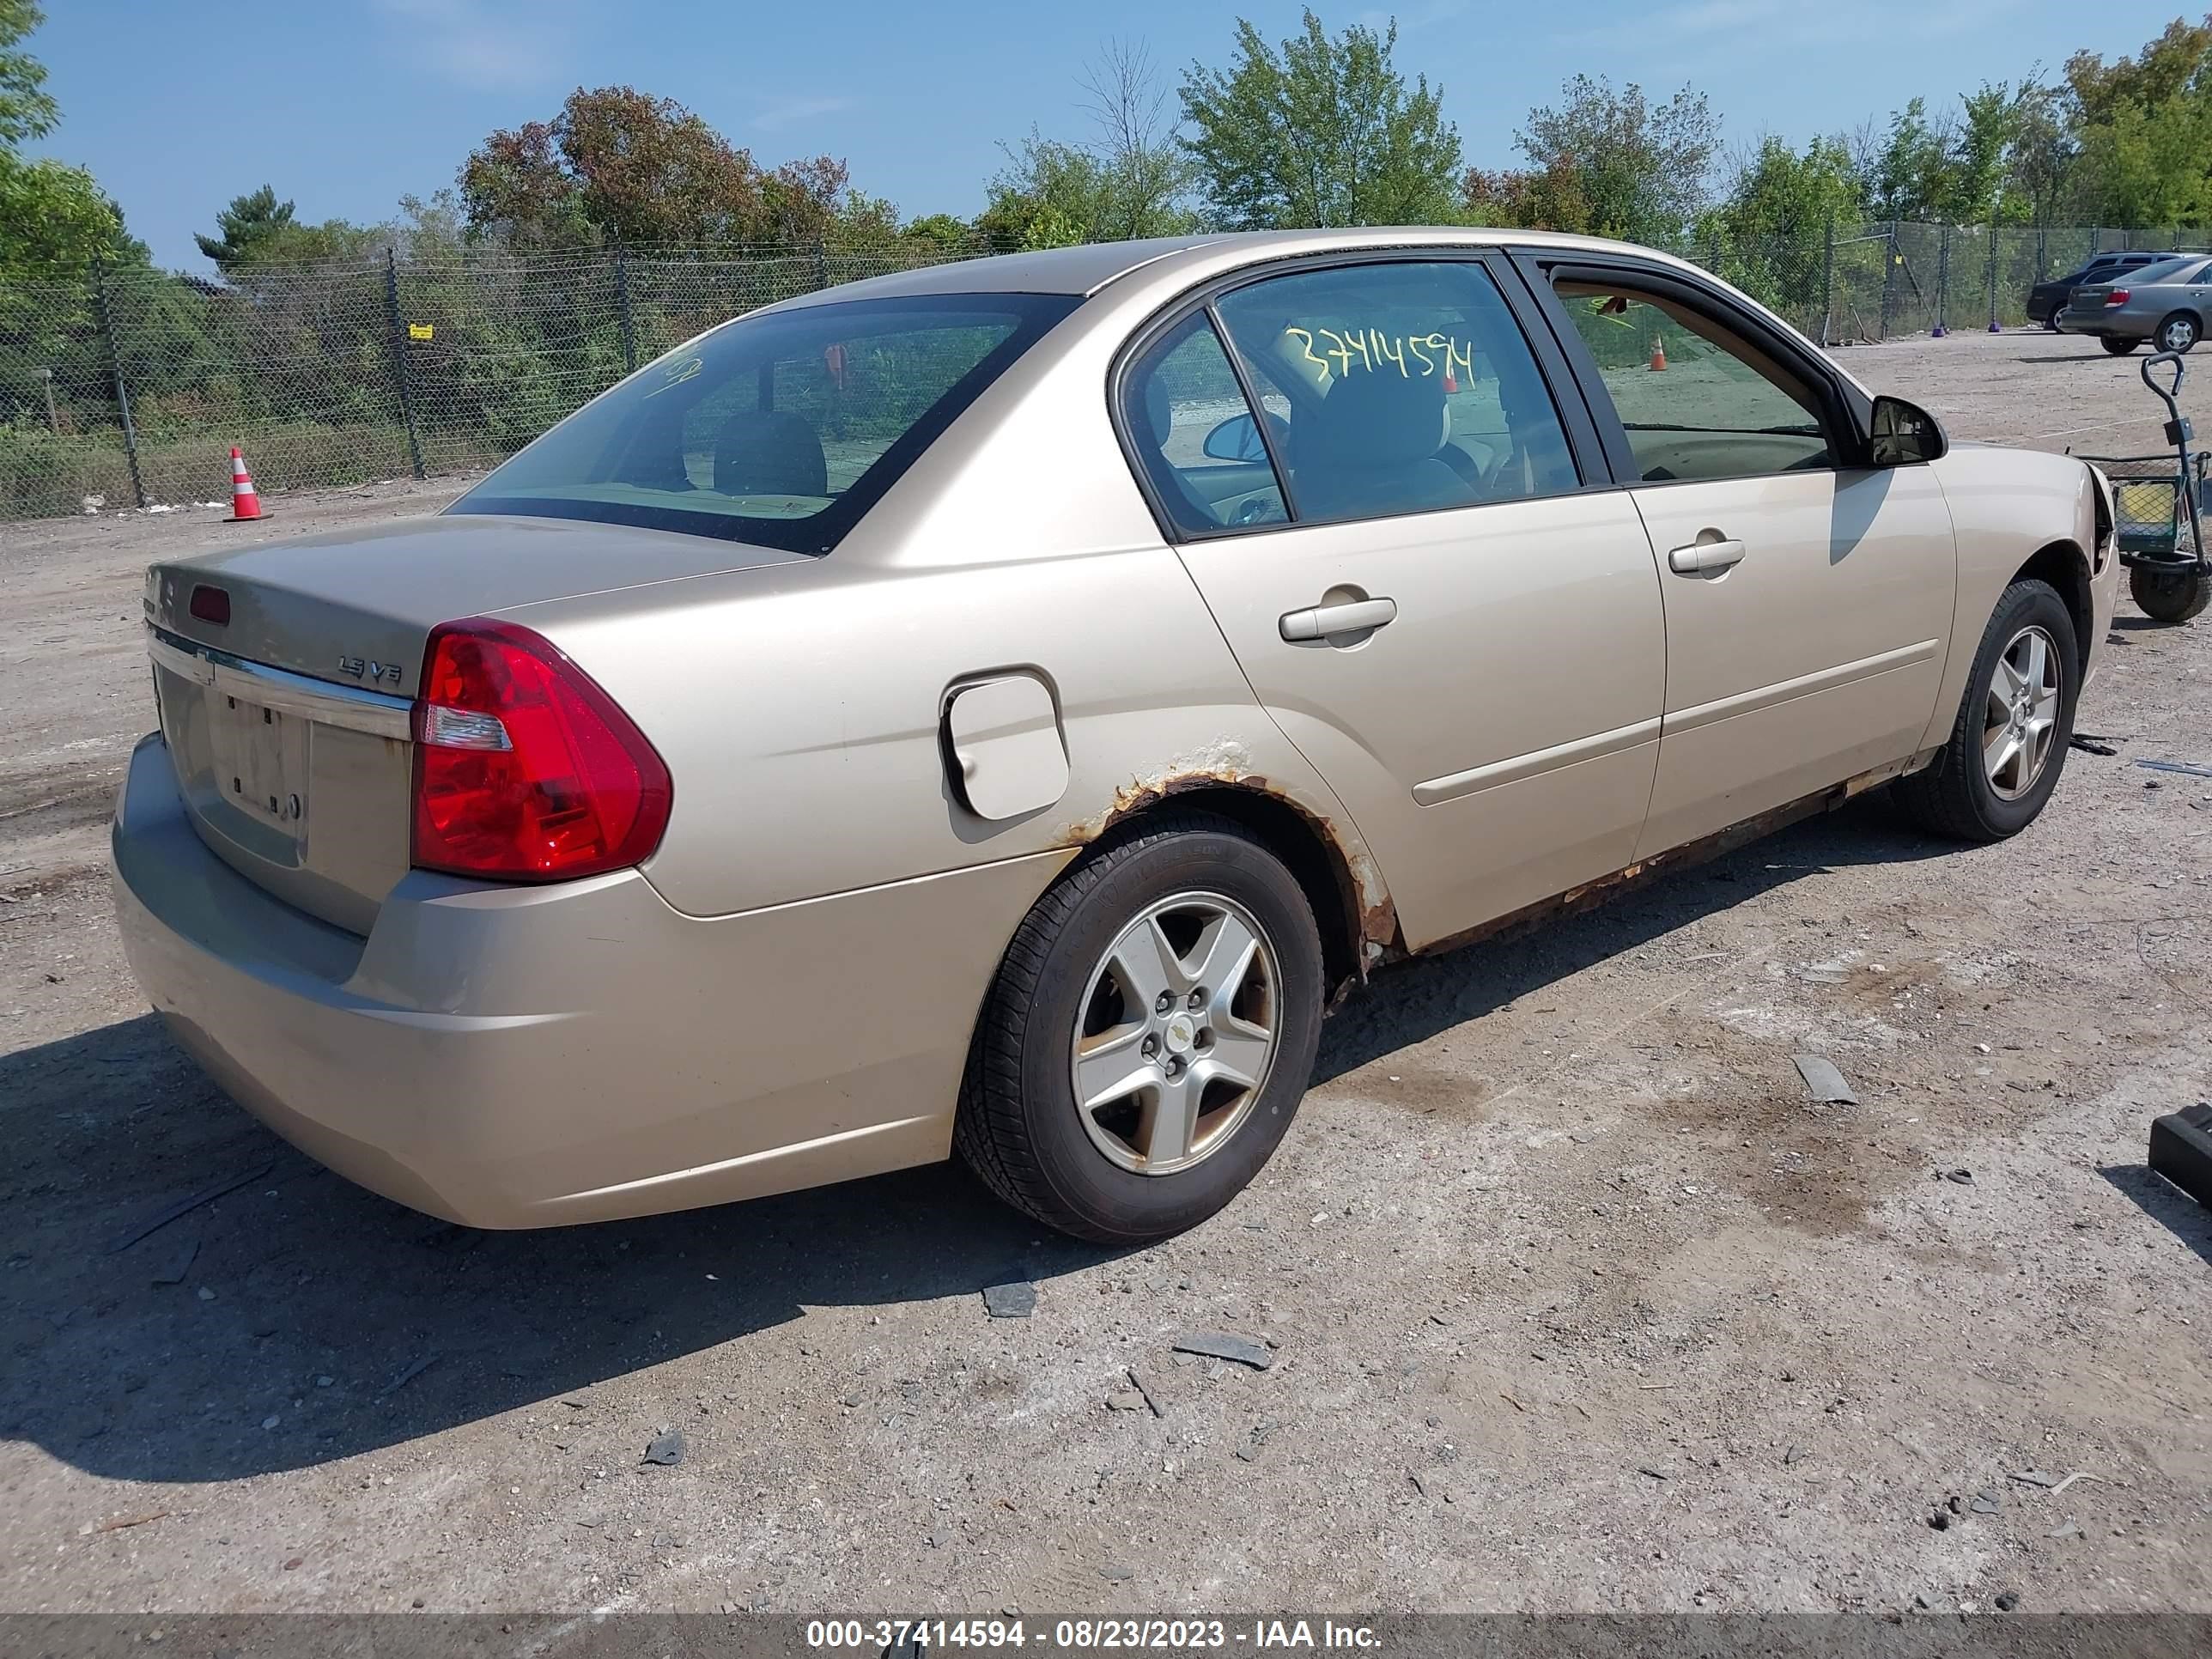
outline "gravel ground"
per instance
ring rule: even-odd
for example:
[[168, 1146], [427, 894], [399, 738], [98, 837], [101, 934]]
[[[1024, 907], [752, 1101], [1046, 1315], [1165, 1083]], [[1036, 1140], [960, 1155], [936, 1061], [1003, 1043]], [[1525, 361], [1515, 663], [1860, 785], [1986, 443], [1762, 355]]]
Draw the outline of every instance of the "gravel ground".
[[[453, 493], [433, 485], [276, 499], [265, 528], [215, 527], [210, 512], [6, 526], [0, 561], [0, 688], [9, 736], [0, 767], [0, 1610], [1948, 1610], [2016, 1592], [2022, 1610], [2212, 1609], [2204, 1553], [2212, 1510], [2212, 1219], [2143, 1170], [2147, 1121], [2212, 1088], [2203, 961], [2212, 946], [2212, 779], [2138, 769], [2141, 757], [2212, 763], [2212, 629], [2157, 629], [2125, 607], [2079, 722], [2118, 751], [2076, 754], [2045, 819], [2012, 844], [1965, 851], [1909, 835], [1866, 802], [1529, 938], [1395, 969], [1330, 1023], [1312, 1096], [1262, 1182], [1213, 1223], [1154, 1250], [1113, 1255], [1038, 1236], [950, 1167], [722, 1210], [544, 1235], [482, 1235], [440, 1224], [354, 1189], [289, 1152], [204, 1082], [144, 1012], [121, 961], [98, 860], [107, 797], [149, 711], [136, 595], [149, 556], [424, 510]], [[2056, 337], [2013, 334], [1849, 350], [1855, 373], [1934, 405], [1957, 434], [2110, 453], [2156, 447], [2156, 413], [2129, 362]], [[1862, 1103], [1810, 1105], [1791, 1057], [1809, 1050], [1838, 1064]], [[1170, 1351], [1204, 1330], [1268, 1342], [1266, 1370]], [[1011, 1278], [1036, 1285], [1032, 1315], [994, 1320], [980, 1291]], [[174, 1200], [231, 1188], [125, 1249], [117, 1240]], [[683, 1435], [680, 1462], [642, 1461], [665, 1430]]]

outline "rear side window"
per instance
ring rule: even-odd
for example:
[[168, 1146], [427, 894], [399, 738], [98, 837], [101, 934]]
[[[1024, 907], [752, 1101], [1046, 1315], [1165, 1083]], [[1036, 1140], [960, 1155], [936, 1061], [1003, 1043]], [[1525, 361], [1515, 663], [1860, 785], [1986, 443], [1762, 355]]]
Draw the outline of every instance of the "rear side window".
[[1267, 403], [1287, 477], [1291, 514], [1301, 522], [1338, 522], [1524, 498], [1577, 489], [1581, 479], [1532, 351], [1488, 271], [1478, 262], [1368, 262], [1264, 279], [1224, 294], [1217, 304], [1223, 325]]
[[826, 553], [974, 398], [1079, 302], [1075, 296], [997, 294], [927, 295], [826, 304], [741, 318], [670, 352], [557, 425], [496, 470], [447, 511], [585, 519], [731, 538], [805, 553]]
[[[1150, 349], [1132, 368], [1125, 382], [1125, 423], [1136, 456], [1167, 516], [1187, 534], [1201, 534], [1223, 528], [1281, 522], [1286, 515], [1279, 478], [1231, 362], [1206, 313], [1189, 316]], [[1279, 407], [1267, 416], [1280, 425]]]

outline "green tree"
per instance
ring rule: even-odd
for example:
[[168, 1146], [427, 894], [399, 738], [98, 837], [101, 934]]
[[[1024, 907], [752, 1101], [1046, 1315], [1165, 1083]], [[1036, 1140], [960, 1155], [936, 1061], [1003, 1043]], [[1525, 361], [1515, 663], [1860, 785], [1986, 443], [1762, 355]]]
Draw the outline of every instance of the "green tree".
[[1706, 179], [1719, 149], [1719, 124], [1704, 95], [1686, 87], [1655, 106], [1632, 82], [1616, 91], [1606, 78], [1578, 74], [1565, 83], [1559, 104], [1531, 109], [1516, 144], [1537, 174], [1560, 182], [1547, 188], [1553, 197], [1568, 197], [1564, 180], [1573, 179], [1571, 197], [1582, 202], [1588, 232], [1648, 243], [1679, 240], [1705, 203]]
[[125, 235], [120, 214], [88, 172], [52, 160], [25, 161], [19, 153], [21, 144], [45, 137], [59, 120], [58, 106], [45, 88], [46, 70], [21, 45], [43, 21], [43, 13], [31, 0], [0, 0], [0, 276], [67, 275], [84, 270], [95, 258], [143, 257], [143, 249]]
[[1161, 86], [1142, 47], [1109, 42], [1086, 68], [1080, 82], [1098, 134], [1089, 144], [1047, 138], [1035, 128], [1018, 149], [1005, 147], [1008, 164], [988, 183], [988, 204], [974, 228], [994, 246], [1023, 248], [1176, 234], [1193, 229], [1196, 220], [1185, 204], [1192, 173], [1191, 164], [1164, 118], [1167, 94]]
[[58, 106], [44, 88], [46, 74], [44, 65], [20, 46], [43, 21], [43, 12], [32, 0], [0, 0], [0, 150], [11, 150], [50, 131], [58, 120]]
[[146, 249], [125, 233], [120, 213], [88, 172], [49, 159], [28, 162], [0, 150], [0, 277], [60, 276], [84, 271], [96, 258], [143, 263]]
[[2006, 158], [2005, 199], [2027, 222], [2046, 225], [2060, 222], [2062, 213], [2072, 206], [2078, 146], [2065, 90], [2030, 82], [2018, 93], [2016, 122]]
[[1893, 114], [1874, 155], [1866, 186], [1869, 206], [1876, 217], [1886, 220], [1934, 220], [1949, 217], [1957, 194], [1954, 149], [1958, 123], [1947, 110], [1930, 116], [1924, 97], [1915, 96]]
[[1821, 309], [1830, 227], [1838, 222], [1848, 225], [1861, 210], [1860, 184], [1848, 146], [1841, 137], [1814, 138], [1801, 152], [1772, 135], [1735, 157], [1720, 198], [1700, 217], [1693, 239], [1701, 258], [1716, 258], [1720, 273], [1774, 309], [1816, 326]]
[[2082, 128], [2077, 167], [2085, 204], [2099, 222], [2137, 227], [2201, 225], [2212, 216], [2212, 179], [2206, 172], [2207, 143], [2212, 140], [2212, 125], [2205, 107], [2196, 100], [2178, 99], [2156, 106], [2117, 103], [2106, 120]]
[[2065, 76], [2081, 125], [2091, 127], [2114, 123], [2124, 109], [2150, 110], [2193, 94], [2201, 97], [2205, 90], [2208, 55], [2212, 55], [2212, 16], [2194, 26], [2177, 18], [2136, 57], [2123, 57], [2107, 65], [2100, 55], [2087, 50], [2075, 52], [2065, 64]]
[[2065, 66], [2067, 112], [2070, 118], [2073, 157], [2068, 179], [2072, 203], [2096, 222], [2139, 226], [2197, 225], [2212, 216], [2212, 17], [2196, 26], [2177, 20], [2136, 55], [2109, 63], [2087, 50], [2070, 57]]
[[902, 227], [900, 234], [909, 240], [931, 244], [947, 252], [961, 252], [971, 243], [975, 232], [969, 224], [952, 215], [939, 213], [914, 218]]
[[1963, 117], [1955, 137], [1949, 173], [1949, 196], [1946, 204], [1952, 216], [1962, 222], [1985, 222], [2002, 216], [2008, 157], [2022, 125], [2027, 106], [2006, 82], [1984, 82], [1977, 93], [1961, 95]]
[[[995, 249], [1073, 245], [1093, 239], [1093, 229], [1108, 214], [1110, 185], [1103, 163], [1080, 145], [1047, 138], [1035, 129], [1018, 148], [1007, 149], [1007, 165], [987, 185], [988, 204], [974, 228]], [[1036, 228], [1049, 220], [1049, 230]]]
[[1410, 87], [1394, 64], [1395, 22], [1381, 33], [1354, 24], [1333, 41], [1313, 11], [1304, 12], [1301, 33], [1272, 47], [1249, 21], [1238, 19], [1234, 62], [1224, 70], [1193, 64], [1181, 88], [1183, 118], [1192, 131], [1187, 144], [1211, 218], [1225, 228], [1337, 227], [1449, 221], [1457, 216], [1461, 149], [1457, 130], [1441, 116], [1441, 92], [1419, 76]]
[[297, 220], [293, 201], [278, 202], [271, 185], [264, 185], [254, 191], [239, 196], [217, 214], [218, 235], [195, 234], [199, 249], [229, 278], [255, 267], [311, 264], [365, 258], [391, 244], [389, 228], [358, 226], [337, 218], [311, 225]]
[[1778, 138], [1769, 135], [1750, 151], [1736, 156], [1726, 186], [1705, 222], [1741, 240], [1788, 233], [1807, 225], [1824, 228], [1830, 219], [1849, 220], [1860, 210], [1859, 185], [1845, 143], [1840, 138], [1814, 138], [1800, 153]]

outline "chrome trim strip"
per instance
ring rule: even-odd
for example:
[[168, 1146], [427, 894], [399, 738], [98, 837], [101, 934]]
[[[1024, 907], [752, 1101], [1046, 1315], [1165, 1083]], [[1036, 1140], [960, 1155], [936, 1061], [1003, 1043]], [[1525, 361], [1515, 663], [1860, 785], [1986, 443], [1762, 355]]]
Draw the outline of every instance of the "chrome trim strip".
[[1658, 738], [1662, 721], [1654, 718], [1418, 784], [1412, 792], [1417, 803], [1426, 807], [1548, 771], [1621, 752]]
[[1662, 737], [1685, 732], [1743, 714], [1871, 678], [1931, 659], [1937, 653], [1941, 641], [1929, 640], [1666, 714], [1662, 723]]
[[155, 665], [198, 684], [325, 725], [375, 736], [405, 740], [411, 736], [412, 703], [409, 699], [343, 685], [244, 660], [211, 647], [179, 639], [149, 624], [148, 653]]
[[948, 1120], [950, 1115], [929, 1114], [824, 1134], [810, 1139], [796, 1141], [696, 1167], [672, 1171], [562, 1196], [558, 1202], [569, 1203], [651, 1189], [676, 1182], [721, 1174], [754, 1165], [770, 1164], [775, 1160]]

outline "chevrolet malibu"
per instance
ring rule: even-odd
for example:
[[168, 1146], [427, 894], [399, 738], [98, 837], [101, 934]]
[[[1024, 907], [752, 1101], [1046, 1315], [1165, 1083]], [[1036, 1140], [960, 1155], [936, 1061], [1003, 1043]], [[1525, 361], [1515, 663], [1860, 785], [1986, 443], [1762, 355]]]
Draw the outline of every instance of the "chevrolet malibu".
[[1123, 1243], [1172, 1234], [1222, 1207], [1269, 1159], [1305, 1091], [1325, 1010], [1386, 960], [1485, 937], [1883, 785], [1931, 830], [1984, 842], [2026, 830], [2051, 797], [2115, 598], [2109, 495], [2078, 459], [1950, 444], [1927, 413], [1865, 389], [1743, 294], [1661, 253], [1525, 232], [1376, 230], [1200, 237], [1023, 254], [878, 278], [759, 310], [678, 347], [580, 410], [434, 517], [155, 565], [144, 599], [160, 727], [135, 750], [112, 829], [115, 893], [132, 969], [178, 1039], [246, 1108], [325, 1164], [392, 1199], [462, 1224], [532, 1227], [698, 1206], [961, 1156], [1007, 1201], [1071, 1234]]

